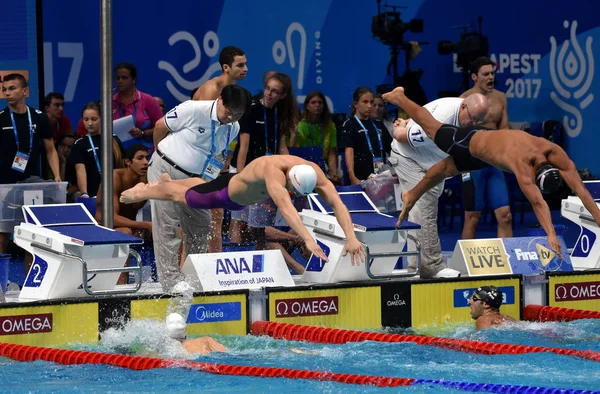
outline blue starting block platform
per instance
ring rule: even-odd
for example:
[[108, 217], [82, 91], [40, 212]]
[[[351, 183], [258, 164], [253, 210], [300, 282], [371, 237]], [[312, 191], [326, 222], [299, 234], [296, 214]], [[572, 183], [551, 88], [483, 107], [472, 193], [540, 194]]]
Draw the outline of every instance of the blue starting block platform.
[[[129, 245], [142, 244], [143, 240], [99, 225], [83, 204], [50, 204], [22, 206], [25, 223], [15, 226], [14, 235], [15, 243], [33, 255], [34, 260], [18, 298], [25, 300], [37, 300], [92, 295], [133, 293], [141, 287], [141, 260], [136, 251], [130, 250]], [[137, 272], [135, 285], [116, 286], [119, 275], [124, 272]], [[136, 259], [137, 265], [130, 267], [124, 267], [130, 254]]]
[[400, 227], [396, 226], [397, 218], [380, 212], [366, 194], [361, 191], [339, 192], [340, 198], [349, 211], [356, 236], [366, 247], [367, 259], [366, 264], [352, 265], [350, 254], [344, 257], [345, 235], [342, 228], [335, 217], [333, 208], [317, 193], [309, 195], [309, 209], [304, 209], [300, 214], [303, 223], [312, 234], [327, 256], [329, 261], [325, 262], [313, 256], [309, 261], [305, 271], [300, 280], [304, 282], [329, 283], [386, 278], [411, 277], [419, 273], [409, 273], [404, 270], [394, 270], [399, 257], [417, 258], [417, 267], [420, 263], [420, 245], [417, 239], [409, 232], [421, 229], [419, 225], [405, 220]]

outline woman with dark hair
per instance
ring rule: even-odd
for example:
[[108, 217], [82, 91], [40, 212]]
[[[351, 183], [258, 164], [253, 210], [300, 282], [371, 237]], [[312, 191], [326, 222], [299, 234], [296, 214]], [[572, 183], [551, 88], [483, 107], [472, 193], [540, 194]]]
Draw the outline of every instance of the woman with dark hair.
[[[275, 73], [265, 81], [263, 97], [259, 100], [255, 100], [240, 121], [240, 127], [239, 142], [233, 157], [231, 172], [239, 172], [247, 165], [258, 157], [280, 154], [289, 154], [286, 142], [295, 131], [298, 123], [298, 109], [290, 77], [281, 73]], [[232, 212], [231, 218], [230, 239], [234, 242], [241, 243], [244, 237], [245, 222], [247, 223], [252, 237], [256, 242], [256, 248], [260, 250], [268, 249], [267, 240], [265, 233], [265, 227], [272, 226], [275, 218], [276, 208], [270, 200], [265, 202], [248, 206], [244, 210]]]
[[130, 63], [120, 63], [114, 68], [117, 93], [113, 95], [113, 120], [132, 115], [134, 119], [134, 128], [128, 132], [136, 139], [125, 142], [127, 146], [132, 144], [141, 142], [148, 146], [153, 146], [153, 132], [155, 124], [163, 115], [160, 107], [154, 97], [138, 90], [136, 86], [137, 76], [137, 71], [135, 66]]
[[392, 139], [390, 134], [381, 121], [369, 119], [374, 99], [372, 91], [367, 87], [358, 87], [354, 93], [350, 117], [343, 125], [341, 136], [341, 146], [344, 150], [345, 162], [350, 183], [359, 184], [381, 168], [390, 152]]
[[332, 120], [332, 116], [324, 95], [319, 91], [314, 90], [306, 96], [304, 103], [304, 110], [302, 111], [301, 120], [298, 125], [294, 146], [298, 148], [306, 148], [317, 147], [321, 149], [322, 156], [324, 161], [327, 165], [327, 173], [329, 178], [336, 183], [337, 179], [337, 133], [335, 125]]
[[[74, 143], [67, 162], [75, 167], [75, 175], [76, 179], [72, 180], [72, 184], [77, 185], [81, 197], [95, 197], [101, 182], [101, 126], [100, 107], [97, 102], [90, 102], [84, 108], [82, 112], [82, 119], [88, 133], [85, 137], [80, 138]], [[123, 148], [120, 140], [115, 136], [113, 136], [113, 168], [123, 168]]]
[[253, 102], [250, 109], [244, 115], [240, 121], [240, 129], [239, 142], [232, 160], [232, 164], [239, 172], [249, 163], [256, 158], [267, 155], [282, 154], [289, 154], [286, 144], [286, 140], [295, 131], [298, 121], [297, 105], [293, 90], [291, 79], [286, 74], [276, 73], [266, 81], [264, 88], [264, 95], [262, 99]]
[[374, 96], [373, 104], [370, 116], [372, 120], [380, 120], [384, 125], [390, 134], [393, 139], [393, 124], [395, 119], [392, 119], [386, 109], [386, 104], [383, 99], [381, 93], [376, 93]]

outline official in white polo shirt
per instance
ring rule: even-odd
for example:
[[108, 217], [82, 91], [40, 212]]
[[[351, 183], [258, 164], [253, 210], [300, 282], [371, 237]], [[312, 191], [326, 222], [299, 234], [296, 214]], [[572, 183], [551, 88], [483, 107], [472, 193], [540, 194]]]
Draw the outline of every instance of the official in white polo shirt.
[[[391, 145], [391, 155], [389, 159], [398, 177], [402, 190], [412, 189], [418, 182], [422, 180], [428, 170], [435, 164], [448, 156], [435, 145], [418, 124], [411, 120], [409, 122], [403, 121], [396, 121], [394, 129], [394, 140]], [[442, 192], [444, 183], [442, 182], [425, 193], [410, 212], [408, 220], [421, 225], [421, 230], [416, 234], [421, 244], [421, 264], [419, 268], [421, 278], [458, 277], [460, 272], [444, 267], [437, 225], [438, 207], [438, 199]], [[472, 95], [465, 99], [457, 98], [444, 98], [433, 101], [424, 106], [437, 120], [443, 123], [458, 126], [474, 125], [482, 122], [489, 108], [486, 98], [482, 95]], [[407, 259], [409, 272], [417, 270], [415, 257]]]
[[[162, 173], [167, 173], [173, 179], [184, 179], [192, 177], [201, 177], [208, 182], [218, 176], [225, 161], [230, 142], [237, 138], [239, 131], [238, 121], [251, 102], [251, 95], [247, 90], [236, 85], [229, 85], [224, 88], [217, 100], [203, 101], [187, 101], [170, 110], [165, 116], [156, 123], [154, 131], [154, 143], [157, 148], [149, 167], [148, 182], [158, 182]], [[152, 214], [152, 232], [158, 277], [164, 291], [171, 291], [174, 286], [185, 279], [179, 268], [179, 248], [181, 241], [178, 229], [180, 224], [184, 235], [184, 245], [186, 254], [206, 253], [210, 227], [210, 214], [208, 210], [197, 210], [168, 201], [159, 201], [153, 200], [151, 204]]]

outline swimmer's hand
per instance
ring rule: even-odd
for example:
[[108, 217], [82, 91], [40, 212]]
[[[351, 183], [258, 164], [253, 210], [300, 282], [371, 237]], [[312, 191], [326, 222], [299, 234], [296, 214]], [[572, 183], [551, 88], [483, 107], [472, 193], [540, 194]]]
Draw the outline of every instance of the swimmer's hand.
[[321, 248], [311, 236], [310, 240], [306, 241], [305, 243], [306, 247], [313, 255], [326, 262], [328, 261], [328, 259], [324, 252]]
[[318, 355], [319, 353], [319, 351], [315, 350], [304, 350], [296, 348], [291, 348], [290, 351], [294, 353], [300, 354], [313, 355]]
[[401, 195], [403, 204], [401, 213], [400, 214], [398, 221], [396, 225], [398, 227], [400, 227], [402, 223], [407, 217], [410, 211], [414, 205], [416, 201], [415, 202], [411, 195], [411, 190], [404, 190]]
[[550, 247], [557, 255], [561, 261], [563, 258], [562, 252], [561, 250], [561, 246], [558, 240], [556, 235], [552, 235], [547, 237], [548, 243]]
[[359, 266], [362, 261], [364, 263], [366, 255], [366, 252], [363, 246], [355, 236], [353, 239], [347, 239], [343, 252], [343, 256], [346, 256], [349, 252], [351, 255], [351, 264]]

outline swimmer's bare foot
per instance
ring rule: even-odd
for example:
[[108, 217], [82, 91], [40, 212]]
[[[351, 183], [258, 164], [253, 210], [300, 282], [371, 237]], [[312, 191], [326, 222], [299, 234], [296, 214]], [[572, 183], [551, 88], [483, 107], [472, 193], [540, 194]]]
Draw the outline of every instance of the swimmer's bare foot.
[[400, 86], [396, 87], [393, 91], [386, 93], [382, 95], [383, 100], [387, 102], [392, 104], [397, 105], [401, 104], [401, 101], [405, 96], [404, 88]]
[[160, 176], [158, 183], [160, 183], [159, 184], [168, 182], [172, 180], [169, 175], [170, 174], [164, 173]]
[[119, 201], [122, 203], [129, 204], [145, 200], [147, 199], [143, 195], [143, 191], [149, 186], [144, 183], [138, 183], [137, 185], [129, 189], [122, 192]]

